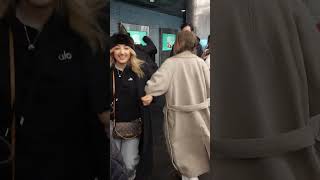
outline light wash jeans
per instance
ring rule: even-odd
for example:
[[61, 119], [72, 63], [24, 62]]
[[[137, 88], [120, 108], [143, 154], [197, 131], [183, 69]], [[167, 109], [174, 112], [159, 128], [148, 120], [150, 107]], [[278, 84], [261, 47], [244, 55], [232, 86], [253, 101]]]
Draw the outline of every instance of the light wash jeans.
[[[112, 137], [112, 134], [110, 136], [115, 143], [121, 154], [124, 162], [128, 171], [129, 176], [129, 180], [134, 180], [134, 179], [136, 175], [136, 167], [138, 164], [140, 159], [139, 154], [139, 143], [140, 139], [138, 138], [131, 139], [127, 140], [121, 139], [116, 139]], [[110, 125], [111, 130], [111, 134], [112, 133], [113, 125]]]

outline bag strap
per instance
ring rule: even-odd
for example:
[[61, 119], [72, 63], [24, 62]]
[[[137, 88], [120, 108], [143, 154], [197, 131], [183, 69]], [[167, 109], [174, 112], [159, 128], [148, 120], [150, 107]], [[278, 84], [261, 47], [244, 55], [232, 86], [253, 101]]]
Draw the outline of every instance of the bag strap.
[[[113, 118], [114, 116], [113, 121], [113, 129], [122, 139], [129, 140], [133, 138], [128, 138], [121, 136], [121, 134], [117, 132], [116, 127], [116, 120], [115, 116], [116, 112], [115, 114], [116, 110], [115, 111], [116, 107], [115, 109], [116, 104], [115, 106], [116, 93], [115, 80], [114, 69], [112, 72], [112, 84], [113, 88], [112, 86], [113, 92]], [[141, 119], [139, 119], [139, 120], [141, 124]], [[132, 137], [135, 138], [139, 136], [134, 136], [136, 137]]]
[[115, 101], [116, 92], [115, 85], [115, 80], [114, 69], [112, 72], [112, 81], [113, 83], [112, 84], [113, 88], [112, 86], [113, 90], [113, 108], [112, 106], [113, 110], [113, 120], [114, 128], [116, 124], [115, 120], [116, 121], [115, 115], [116, 113], [115, 106], [116, 108]]
[[15, 126], [16, 122], [15, 111], [15, 100], [16, 96], [15, 91], [16, 93], [15, 80], [15, 66], [14, 47], [14, 41], [13, 34], [11, 28], [9, 28], [9, 41], [10, 69], [10, 91], [11, 89], [10, 102], [12, 111], [12, 115], [11, 134], [11, 153], [10, 158], [12, 161], [12, 180], [16, 179], [15, 178], [15, 153], [16, 135], [16, 130]]

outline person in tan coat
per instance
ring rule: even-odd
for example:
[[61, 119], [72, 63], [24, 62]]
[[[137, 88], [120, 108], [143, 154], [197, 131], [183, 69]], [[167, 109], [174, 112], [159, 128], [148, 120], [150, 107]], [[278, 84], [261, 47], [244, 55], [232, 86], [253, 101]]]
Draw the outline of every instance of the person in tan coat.
[[147, 95], [142, 98], [144, 105], [149, 105], [154, 96], [159, 96], [164, 94], [166, 99], [166, 104], [164, 110], [165, 118], [164, 125], [164, 129], [166, 137], [167, 146], [174, 166], [181, 174], [183, 179], [197, 180], [199, 176], [209, 171], [210, 148], [210, 113], [209, 109], [210, 101], [210, 77], [209, 69], [205, 62], [194, 54], [195, 45], [197, 41], [196, 37], [192, 32], [182, 31], [177, 34], [177, 39], [174, 48], [176, 55], [166, 60], [159, 69], [155, 73], [147, 83], [145, 90]]

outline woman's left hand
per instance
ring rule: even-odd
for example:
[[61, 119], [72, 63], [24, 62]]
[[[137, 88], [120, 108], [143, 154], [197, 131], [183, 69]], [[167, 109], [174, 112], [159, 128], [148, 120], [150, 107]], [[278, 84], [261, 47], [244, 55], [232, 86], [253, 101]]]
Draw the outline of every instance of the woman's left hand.
[[145, 95], [145, 96], [141, 98], [143, 105], [146, 106], [150, 105], [153, 99], [154, 98], [150, 95]]

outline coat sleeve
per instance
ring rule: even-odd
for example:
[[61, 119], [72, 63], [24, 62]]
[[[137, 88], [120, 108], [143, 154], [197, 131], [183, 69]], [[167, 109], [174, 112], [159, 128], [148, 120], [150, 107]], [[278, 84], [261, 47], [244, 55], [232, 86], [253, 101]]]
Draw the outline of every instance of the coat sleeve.
[[152, 76], [150, 80], [147, 83], [145, 89], [146, 94], [154, 96], [160, 96], [166, 93], [168, 90], [171, 83], [174, 72], [174, 63], [171, 62], [171, 60], [166, 60], [161, 66]]
[[316, 25], [312, 20], [312, 18], [304, 4], [300, 1], [296, 1], [295, 11], [295, 19], [299, 36], [299, 39], [301, 44], [301, 48], [303, 55], [306, 72], [307, 77], [308, 81], [309, 108], [309, 112], [311, 117], [316, 115], [320, 113], [320, 70], [319, 72], [320, 66], [320, 53], [319, 49], [320, 43], [320, 33], [317, 32]]
[[144, 36], [143, 39], [147, 45], [146, 45], [145, 49], [148, 54], [155, 54], [157, 53], [157, 49], [155, 45], [152, 41], [148, 36]]
[[205, 62], [203, 66], [204, 75], [206, 86], [207, 94], [207, 98], [210, 98], [210, 70], [207, 64]]

